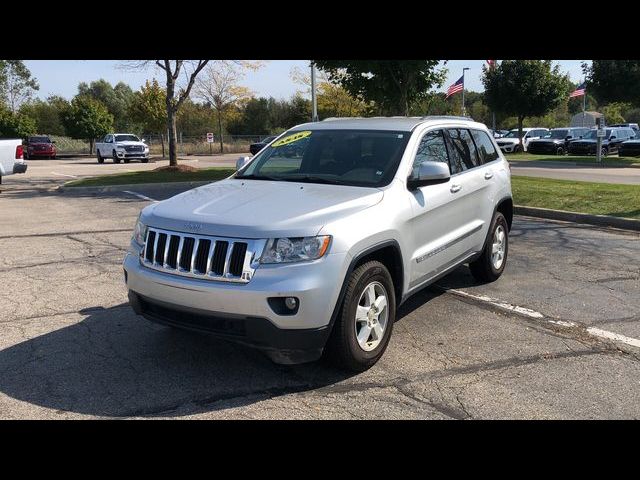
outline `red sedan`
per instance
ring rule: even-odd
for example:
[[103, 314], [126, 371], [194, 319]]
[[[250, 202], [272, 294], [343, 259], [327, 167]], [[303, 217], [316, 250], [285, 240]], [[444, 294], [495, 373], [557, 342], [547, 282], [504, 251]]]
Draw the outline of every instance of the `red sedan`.
[[27, 138], [25, 153], [25, 158], [30, 159], [39, 157], [55, 159], [57, 152], [55, 144], [48, 136], [31, 136]]

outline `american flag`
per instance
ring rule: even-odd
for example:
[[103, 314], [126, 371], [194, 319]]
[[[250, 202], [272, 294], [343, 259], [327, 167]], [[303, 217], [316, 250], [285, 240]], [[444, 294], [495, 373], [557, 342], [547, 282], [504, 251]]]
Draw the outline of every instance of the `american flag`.
[[569, 98], [572, 98], [581, 96], [585, 95], [586, 85], [585, 81], [575, 89], [569, 96]]
[[449, 98], [452, 95], [463, 90], [464, 86], [463, 80], [465, 76], [461, 76], [455, 83], [450, 86], [449, 87], [445, 99]]

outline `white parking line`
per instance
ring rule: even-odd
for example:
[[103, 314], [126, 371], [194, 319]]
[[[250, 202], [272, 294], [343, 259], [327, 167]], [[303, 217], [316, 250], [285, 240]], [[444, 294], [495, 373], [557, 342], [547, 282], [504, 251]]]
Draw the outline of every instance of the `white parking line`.
[[[447, 288], [436, 284], [435, 286], [449, 293], [463, 297], [472, 298], [481, 302], [490, 304], [494, 306], [524, 315], [533, 318], [540, 319], [544, 318], [544, 314], [531, 309], [511, 304], [483, 295], [476, 295], [460, 290]], [[591, 335], [623, 343], [635, 347], [640, 348], [640, 340], [612, 332], [593, 327], [587, 327], [586, 331]], [[549, 319], [548, 317], [545, 321], [552, 324], [567, 327], [578, 327], [577, 323], [569, 321]]]
[[542, 318], [545, 316], [541, 313], [527, 308], [514, 305], [482, 295], [475, 295], [456, 289], [449, 289], [440, 286], [440, 288], [444, 288], [446, 291], [460, 296], [472, 298], [498, 307], [504, 309], [511, 311], [533, 318]]
[[51, 173], [57, 175], [67, 177], [74, 178], [78, 178], [78, 177], [74, 175], [64, 174], [52, 171]]
[[593, 335], [600, 337], [605, 338], [627, 344], [636, 347], [640, 348], [640, 340], [629, 337], [593, 327], [588, 327], [587, 332]]
[[155, 202], [158, 202], [158, 200], [156, 200], [141, 194], [136, 192], [128, 191], [124, 191], [122, 192], [127, 193], [137, 197], [143, 200]]

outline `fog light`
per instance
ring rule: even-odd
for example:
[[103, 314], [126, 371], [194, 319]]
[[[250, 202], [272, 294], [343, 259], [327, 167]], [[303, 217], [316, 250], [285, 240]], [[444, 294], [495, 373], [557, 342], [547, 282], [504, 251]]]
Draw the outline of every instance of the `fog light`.
[[294, 297], [286, 297], [285, 300], [285, 306], [290, 310], [295, 310], [297, 306], [297, 299]]

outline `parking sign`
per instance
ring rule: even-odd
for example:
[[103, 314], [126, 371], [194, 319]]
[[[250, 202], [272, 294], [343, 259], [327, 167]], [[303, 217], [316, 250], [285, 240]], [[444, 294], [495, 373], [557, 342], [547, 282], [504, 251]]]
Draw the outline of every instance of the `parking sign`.
[[207, 133], [207, 143], [213, 143], [214, 141], [214, 134], [212, 133]]

